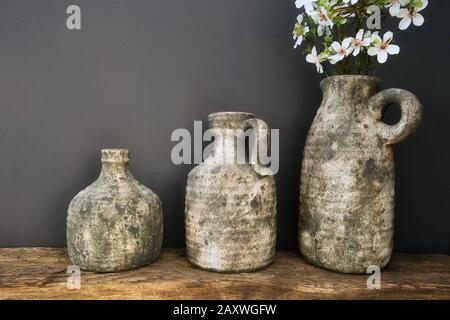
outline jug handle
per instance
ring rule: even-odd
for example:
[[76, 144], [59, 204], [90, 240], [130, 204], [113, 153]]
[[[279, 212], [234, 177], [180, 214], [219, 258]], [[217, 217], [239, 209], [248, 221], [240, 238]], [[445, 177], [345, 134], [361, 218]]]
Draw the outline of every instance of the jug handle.
[[[392, 145], [405, 139], [409, 135], [414, 132], [420, 123], [422, 118], [422, 106], [418, 99], [414, 94], [402, 89], [387, 89], [375, 95], [369, 99], [368, 104], [369, 111], [376, 120], [376, 130], [379, 136], [383, 141], [385, 145]], [[382, 122], [382, 117], [384, 109], [391, 104], [399, 104], [401, 111], [401, 117], [398, 123], [394, 125], [389, 125]]]
[[[244, 131], [244, 132], [249, 129], [253, 129], [256, 136], [256, 142], [252, 146], [256, 148], [256, 159], [250, 162], [254, 171], [261, 176], [274, 175], [270, 168], [260, 164], [260, 160], [259, 155], [262, 154], [268, 155], [268, 141], [270, 141], [270, 130], [267, 124], [263, 120], [256, 118], [251, 118], [242, 122], [241, 127]], [[255, 154], [254, 152], [255, 150], [249, 150], [250, 155]]]

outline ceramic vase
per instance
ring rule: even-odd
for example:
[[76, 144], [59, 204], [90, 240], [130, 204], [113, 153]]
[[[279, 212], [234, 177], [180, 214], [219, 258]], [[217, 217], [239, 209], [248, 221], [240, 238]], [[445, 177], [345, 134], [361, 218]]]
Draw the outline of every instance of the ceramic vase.
[[104, 149], [102, 153], [102, 167], [100, 175], [95, 182], [76, 195], [69, 205], [67, 220], [67, 245], [70, 261], [84, 270], [99, 272], [115, 272], [131, 269], [151, 263], [159, 256], [162, 244], [163, 228], [163, 219], [161, 201], [152, 191], [137, 181], [132, 175], [129, 169], [129, 150], [117, 149]]
[[210, 156], [189, 173], [186, 190], [185, 212], [186, 243], [188, 260], [196, 266], [203, 269], [220, 272], [247, 272], [263, 268], [271, 263], [275, 253], [276, 231], [276, 190], [274, 178], [269, 169], [261, 165], [257, 161], [251, 164], [246, 160], [241, 163], [238, 160], [238, 145], [244, 131], [249, 128], [258, 133], [256, 144], [261, 148], [266, 148], [268, 128], [264, 122], [250, 113], [240, 112], [220, 112], [209, 115], [209, 124], [215, 140]]
[[[421, 119], [421, 105], [414, 95], [402, 89], [390, 89], [380, 92], [381, 80], [367, 76], [337, 76], [324, 79], [321, 83], [323, 99], [308, 134], [304, 150], [301, 174], [300, 193], [299, 241], [300, 251], [307, 260], [313, 264], [331, 270], [346, 273], [366, 273], [368, 267], [373, 265], [382, 268], [389, 262], [393, 248], [394, 222], [394, 163], [392, 145], [402, 140], [415, 130]], [[396, 125], [387, 125], [382, 120], [382, 115], [385, 108], [392, 104], [398, 104], [401, 109], [401, 119]]]

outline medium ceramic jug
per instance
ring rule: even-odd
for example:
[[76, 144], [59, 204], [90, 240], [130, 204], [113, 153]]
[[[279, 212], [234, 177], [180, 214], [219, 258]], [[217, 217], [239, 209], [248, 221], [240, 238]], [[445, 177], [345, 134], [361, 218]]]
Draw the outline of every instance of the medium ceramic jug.
[[194, 265], [204, 269], [221, 272], [244, 272], [262, 268], [271, 263], [275, 252], [276, 232], [276, 191], [274, 178], [270, 170], [256, 161], [252, 165], [247, 161], [241, 164], [238, 160], [238, 139], [242, 139], [242, 133], [249, 128], [254, 129], [258, 138], [257, 143], [259, 148], [266, 149], [268, 128], [263, 121], [255, 118], [252, 114], [241, 112], [220, 112], [209, 115], [209, 123], [215, 138], [214, 146], [209, 157], [189, 173], [187, 182], [185, 208], [186, 246], [188, 259]]
[[[382, 269], [389, 262], [393, 246], [394, 222], [394, 161], [391, 145], [402, 140], [416, 129], [421, 119], [421, 105], [414, 95], [402, 89], [390, 89], [379, 92], [381, 83], [379, 79], [367, 76], [337, 76], [327, 78], [322, 81], [323, 100], [308, 134], [304, 151], [301, 175], [300, 196], [299, 241], [300, 251], [307, 260], [313, 264], [328, 269], [345, 273], [366, 273], [368, 266], [377, 266]], [[388, 125], [381, 121], [384, 109], [391, 104], [399, 104], [402, 113], [400, 121], [394, 125]]]
[[92, 184], [75, 196], [69, 206], [67, 220], [67, 245], [70, 261], [84, 270], [99, 272], [113, 272], [131, 269], [151, 263], [159, 256], [162, 244], [163, 228], [163, 221], [161, 201], [152, 191], [138, 182], [132, 175], [129, 169], [129, 151], [122, 149], [104, 149], [102, 153], [102, 168], [99, 178]]

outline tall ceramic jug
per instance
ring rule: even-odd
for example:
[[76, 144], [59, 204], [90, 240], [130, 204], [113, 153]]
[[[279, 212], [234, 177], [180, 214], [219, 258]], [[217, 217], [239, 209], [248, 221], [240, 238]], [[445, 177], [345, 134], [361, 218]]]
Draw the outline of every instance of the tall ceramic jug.
[[134, 178], [129, 169], [129, 151], [122, 149], [104, 149], [102, 153], [102, 167], [99, 179], [76, 195], [69, 205], [67, 220], [67, 246], [70, 260], [84, 270], [99, 272], [113, 272], [131, 269], [151, 263], [159, 256], [162, 244], [163, 228], [163, 220], [161, 202], [158, 196]]
[[204, 269], [221, 272], [244, 272], [262, 268], [271, 263], [275, 253], [276, 231], [276, 191], [274, 178], [269, 169], [256, 162], [251, 165], [246, 160], [243, 164], [238, 161], [238, 139], [242, 139], [243, 131], [252, 127], [256, 132], [258, 148], [266, 149], [268, 128], [263, 121], [255, 118], [252, 114], [241, 112], [220, 112], [209, 115], [209, 123], [215, 137], [214, 147], [209, 157], [189, 173], [187, 182], [185, 208], [186, 246], [188, 259], [193, 264]]
[[[321, 83], [323, 94], [323, 100], [308, 134], [304, 151], [301, 176], [300, 195], [299, 243], [301, 253], [312, 264], [335, 271], [347, 273], [365, 273], [368, 267], [373, 265], [383, 268], [389, 262], [393, 246], [394, 222], [394, 161], [391, 145], [402, 140], [416, 129], [421, 119], [421, 105], [414, 95], [402, 89], [390, 89], [379, 92], [381, 83], [379, 79], [367, 76], [337, 76], [324, 79]], [[389, 105], [395, 103], [401, 107], [401, 119], [396, 125], [388, 125], [381, 121], [383, 111]]]

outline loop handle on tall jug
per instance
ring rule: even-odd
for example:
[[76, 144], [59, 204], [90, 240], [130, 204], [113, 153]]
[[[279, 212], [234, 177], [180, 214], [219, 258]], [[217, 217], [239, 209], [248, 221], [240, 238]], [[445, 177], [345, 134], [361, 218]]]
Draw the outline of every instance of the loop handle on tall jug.
[[[392, 145], [405, 139], [409, 135], [414, 132], [420, 123], [422, 118], [422, 108], [421, 104], [415, 95], [405, 90], [399, 89], [387, 89], [375, 95], [369, 99], [368, 104], [369, 110], [373, 115], [377, 122], [376, 125], [378, 136], [384, 141], [385, 145]], [[401, 119], [396, 125], [388, 125], [381, 121], [382, 120], [383, 110], [391, 104], [398, 104], [401, 109]]]

